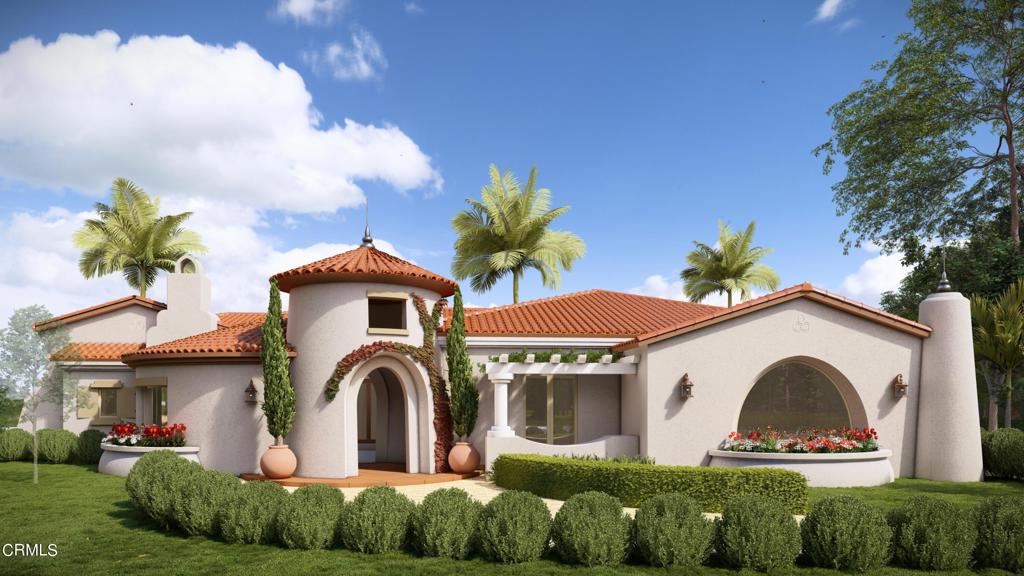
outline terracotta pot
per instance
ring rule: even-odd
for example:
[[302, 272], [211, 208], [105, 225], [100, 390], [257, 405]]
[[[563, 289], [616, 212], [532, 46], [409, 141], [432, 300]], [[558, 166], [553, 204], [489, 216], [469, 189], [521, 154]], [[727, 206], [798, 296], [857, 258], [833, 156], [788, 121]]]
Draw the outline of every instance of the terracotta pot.
[[282, 479], [290, 477], [294, 472], [297, 466], [297, 461], [294, 454], [287, 445], [272, 445], [263, 455], [260, 460], [260, 466], [264, 476], [271, 479]]
[[476, 471], [480, 463], [480, 453], [468, 442], [456, 442], [454, 446], [449, 452], [448, 461], [450, 466], [455, 473], [464, 474]]

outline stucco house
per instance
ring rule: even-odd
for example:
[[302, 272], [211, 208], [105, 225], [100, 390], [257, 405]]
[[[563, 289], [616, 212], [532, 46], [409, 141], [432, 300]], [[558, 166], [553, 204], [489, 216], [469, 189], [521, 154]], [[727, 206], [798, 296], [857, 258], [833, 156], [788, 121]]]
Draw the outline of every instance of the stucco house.
[[[805, 283], [727, 308], [603, 290], [590, 290], [492, 308], [466, 310], [466, 337], [480, 392], [480, 417], [471, 439], [488, 463], [503, 452], [652, 456], [659, 464], [706, 465], [728, 432], [762, 427], [874, 427], [896, 476], [978, 481], [982, 474], [970, 317], [966, 299], [945, 285], [921, 304], [920, 322], [906, 320]], [[442, 469], [451, 439], [445, 385], [445, 334], [450, 315], [443, 303], [457, 289], [454, 281], [376, 249], [368, 234], [361, 247], [275, 275], [281, 290], [291, 294], [285, 320], [296, 399], [295, 426], [287, 440], [298, 459], [298, 477], [339, 478], [356, 475], [369, 462], [401, 463], [408, 472], [433, 473]], [[72, 344], [57, 355], [90, 402], [62, 422], [55, 409], [42, 425], [80, 430], [132, 419], [139, 424], [181, 422], [188, 426], [189, 444], [200, 446], [203, 465], [234, 473], [258, 472], [260, 455], [271, 442], [259, 405], [263, 387], [259, 351], [264, 312], [210, 311], [210, 284], [198, 259], [185, 257], [167, 278], [167, 304], [132, 296], [62, 315], [36, 327], [68, 329]]]

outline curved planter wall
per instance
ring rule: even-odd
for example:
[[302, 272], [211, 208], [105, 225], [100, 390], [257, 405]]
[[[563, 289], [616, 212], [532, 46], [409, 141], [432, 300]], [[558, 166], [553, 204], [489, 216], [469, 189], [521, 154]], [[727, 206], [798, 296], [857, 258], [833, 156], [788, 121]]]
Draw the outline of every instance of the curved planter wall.
[[845, 453], [836, 454], [818, 453], [809, 454], [736, 452], [719, 450], [709, 450], [710, 466], [725, 467], [747, 467], [782, 468], [802, 473], [808, 480], [808, 484], [813, 487], [839, 487], [876, 486], [893, 482], [895, 475], [890, 461], [891, 449], [881, 449], [873, 452]]
[[174, 447], [154, 447], [122, 446], [103, 444], [101, 446], [103, 451], [98, 466], [98, 472], [105, 474], [126, 477], [135, 463], [147, 453], [159, 450], [168, 450], [174, 452], [181, 458], [201, 464], [199, 457], [200, 448], [196, 446]]

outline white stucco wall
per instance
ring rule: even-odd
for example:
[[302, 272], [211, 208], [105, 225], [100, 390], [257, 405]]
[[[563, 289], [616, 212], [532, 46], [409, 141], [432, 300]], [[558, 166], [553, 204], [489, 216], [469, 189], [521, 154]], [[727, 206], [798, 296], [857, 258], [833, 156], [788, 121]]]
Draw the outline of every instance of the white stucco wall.
[[[273, 440], [267, 431], [259, 403], [246, 402], [245, 391], [252, 377], [262, 376], [262, 367], [257, 363], [239, 364], [183, 364], [175, 366], [141, 366], [137, 368], [137, 378], [166, 377], [168, 392], [168, 423], [184, 423], [187, 427], [187, 444], [201, 447], [200, 458], [204, 467], [234, 474], [259, 472], [259, 459]], [[262, 387], [258, 384], [258, 397], [262, 402]]]
[[[65, 429], [78, 434], [90, 428], [109, 432], [110, 424], [97, 424], [93, 417], [78, 418], [78, 398], [77, 393], [73, 396], [66, 394], [64, 398], [65, 408], [54, 402], [43, 402], [36, 409], [37, 428]], [[135, 371], [123, 364], [101, 363], [82, 363], [69, 370], [65, 370], [65, 379], [74, 382], [77, 387], [88, 388], [92, 380], [118, 380], [122, 382], [122, 390], [135, 390]], [[133, 402], [131, 409], [125, 410], [119, 405], [119, 419], [130, 420], [138, 405]], [[24, 420], [27, 416], [24, 407], [18, 427], [30, 431], [32, 427], [30, 422]], [[67, 387], [64, 392], [72, 392]]]
[[[642, 453], [654, 457], [660, 464], [697, 465], [706, 463], [708, 450], [714, 448], [737, 426], [740, 409], [749, 390], [766, 370], [789, 358], [805, 358], [835, 380], [847, 380], [862, 402], [864, 422], [858, 422], [856, 406], [849, 406], [854, 425], [866, 425], [877, 428], [882, 446], [893, 450], [892, 464], [898, 476], [913, 476], [920, 359], [922, 346], [921, 339], [805, 299], [798, 299], [642, 348], [640, 366]], [[909, 397], [895, 400], [891, 382], [900, 373], [910, 385]], [[685, 372], [695, 384], [693, 399], [680, 400], [678, 383]]]
[[143, 343], [146, 339], [146, 331], [156, 323], [157, 311], [140, 306], [131, 306], [75, 322], [67, 324], [68, 336], [71, 342], [117, 342], [121, 343], [134, 342]]

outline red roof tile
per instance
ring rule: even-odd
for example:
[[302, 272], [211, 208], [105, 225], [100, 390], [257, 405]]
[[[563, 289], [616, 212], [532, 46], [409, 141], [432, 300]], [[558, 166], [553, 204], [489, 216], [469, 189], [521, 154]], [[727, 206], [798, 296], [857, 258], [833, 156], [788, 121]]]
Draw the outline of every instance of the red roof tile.
[[[633, 337], [665, 327], [696, 318], [704, 317], [720, 309], [714, 306], [604, 290], [590, 290], [492, 308], [475, 308], [466, 310], [466, 334], [478, 336], [504, 336], [509, 335], [540, 336]], [[446, 326], [451, 318], [449, 313]]]
[[140, 343], [83, 342], [78, 343], [71, 343], [52, 355], [51, 359], [55, 361], [120, 361], [122, 355], [140, 350], [144, 345]]
[[[219, 327], [226, 327], [250, 324], [262, 324], [266, 316], [266, 312], [222, 312], [217, 314]], [[283, 312], [282, 316], [286, 320], [288, 315], [287, 312]]]
[[280, 289], [287, 293], [293, 288], [304, 284], [328, 282], [383, 282], [414, 286], [431, 290], [445, 297], [454, 294], [457, 284], [453, 281], [394, 256], [373, 248], [361, 247], [276, 274], [273, 278], [277, 280]]
[[73, 323], [119, 309], [135, 305], [158, 311], [166, 309], [166, 304], [148, 298], [132, 295], [78, 310], [40, 322], [34, 325], [34, 330], [43, 330], [57, 326]]
[[[221, 326], [215, 330], [140, 349], [126, 354], [122, 357], [122, 361], [130, 365], [167, 360], [198, 360], [207, 359], [230, 360], [249, 360], [259, 357], [262, 335], [262, 325], [265, 313], [229, 313], [228, 320], [239, 322]], [[290, 355], [294, 356], [294, 349], [289, 346]], [[250, 317], [243, 322], [242, 315]]]
[[729, 308], [721, 308], [706, 316], [692, 319], [641, 334], [631, 341], [615, 346], [615, 350], [627, 350], [643, 343], [649, 344], [708, 326], [798, 298], [808, 298], [824, 305], [845, 311], [877, 323], [920, 337], [927, 337], [932, 329], [928, 326], [884, 311], [831, 292], [813, 286], [807, 282], [735, 305]]

